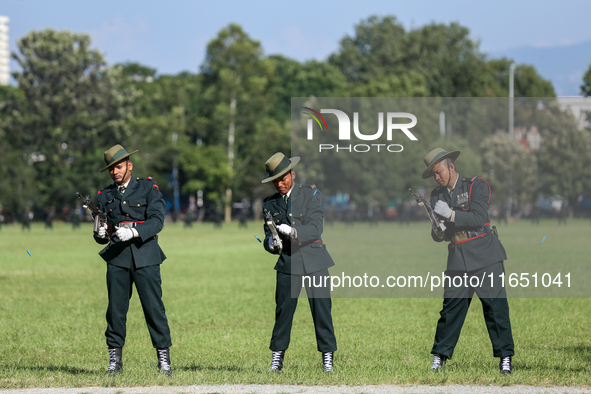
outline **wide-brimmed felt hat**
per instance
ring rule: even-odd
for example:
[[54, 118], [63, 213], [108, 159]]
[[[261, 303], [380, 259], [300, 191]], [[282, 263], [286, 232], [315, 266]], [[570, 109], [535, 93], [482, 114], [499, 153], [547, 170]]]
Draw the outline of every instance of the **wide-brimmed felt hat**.
[[434, 175], [432, 172], [434, 166], [447, 158], [450, 158], [455, 161], [460, 154], [459, 150], [448, 152], [442, 148], [435, 148], [426, 155], [424, 159], [425, 164], [427, 165], [427, 169], [423, 173], [421, 178], [426, 179]]
[[113, 165], [120, 161], [125, 159], [138, 151], [138, 150], [128, 153], [123, 146], [117, 144], [112, 147], [104, 153], [104, 160], [106, 165], [107, 166], [100, 171], [102, 172], [106, 170]]
[[300, 161], [300, 157], [296, 156], [289, 158], [282, 153], [281, 152], [277, 152], [266, 161], [265, 166], [267, 173], [266, 177], [260, 182], [265, 183], [275, 180], [280, 177], [286, 173], [294, 167]]

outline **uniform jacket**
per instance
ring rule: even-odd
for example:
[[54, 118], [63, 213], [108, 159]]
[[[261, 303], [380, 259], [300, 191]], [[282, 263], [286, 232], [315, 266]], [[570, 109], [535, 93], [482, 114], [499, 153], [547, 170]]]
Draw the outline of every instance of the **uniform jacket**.
[[[264, 200], [262, 207], [270, 212], [276, 225], [287, 224], [295, 228], [297, 232], [297, 240], [292, 240], [287, 236], [279, 234], [283, 242], [283, 250], [274, 269], [283, 273], [301, 275], [316, 272], [331, 267], [334, 263], [321, 238], [323, 230], [323, 208], [321, 194], [314, 186], [305, 186], [294, 183], [287, 206], [281, 194], [277, 193]], [[265, 222], [264, 229], [266, 237], [265, 238], [264, 247], [268, 252], [273, 253], [269, 248], [268, 242], [271, 237], [271, 232]]]
[[166, 205], [155, 181], [151, 178], [131, 178], [123, 197], [119, 192], [115, 183], [98, 192], [98, 207], [107, 214], [108, 222], [114, 226], [126, 221], [144, 222], [134, 224], [139, 236], [123, 243], [114, 235], [110, 241], [95, 236], [95, 240], [101, 244], [109, 243], [99, 254], [107, 263], [122, 267], [129, 268], [135, 261], [135, 267], [139, 268], [147, 266], [161, 264], [166, 258], [158, 243], [157, 235], [163, 227]]
[[[455, 245], [449, 244], [448, 251], [447, 270], [463, 270], [470, 271], [479, 269], [507, 259], [506, 253], [498, 238], [490, 232], [490, 227], [484, 227], [489, 222], [488, 213], [491, 191], [488, 182], [482, 178], [465, 178], [458, 175], [458, 181], [450, 197], [447, 187], [439, 186], [432, 191], [430, 201], [433, 208], [438, 200], [444, 200], [455, 212], [455, 222], [443, 221], [446, 228], [445, 234], [448, 238], [457, 232], [466, 230], [475, 231], [480, 228], [484, 228], [487, 232], [484, 236], [473, 239]], [[432, 238], [438, 242], [442, 241], [432, 229]]]

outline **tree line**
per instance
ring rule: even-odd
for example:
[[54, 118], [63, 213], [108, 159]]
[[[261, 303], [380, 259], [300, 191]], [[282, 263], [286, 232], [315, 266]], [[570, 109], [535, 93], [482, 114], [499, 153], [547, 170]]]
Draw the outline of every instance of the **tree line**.
[[[253, 39], [237, 24], [226, 25], [207, 45], [205, 59], [195, 72], [187, 71], [172, 75], [160, 75], [155, 68], [134, 62], [108, 65], [99, 49], [92, 48], [90, 35], [49, 29], [31, 32], [18, 41], [18, 51], [12, 54], [21, 69], [13, 73], [17, 85], [0, 87], [0, 202], [5, 217], [14, 219], [28, 208], [76, 206], [75, 191], [92, 196], [110, 181], [101, 172], [104, 150], [117, 143], [140, 152], [133, 156], [136, 175], [154, 176], [173, 211], [185, 210], [189, 197], [201, 190], [205, 206], [224, 206], [229, 219], [231, 203], [247, 198], [254, 199], [269, 195], [270, 189], [261, 183], [265, 160], [276, 151], [291, 152], [291, 97], [508, 97], [510, 58], [490, 59], [469, 36], [469, 30], [457, 23], [443, 24], [434, 23], [408, 30], [393, 16], [371, 16], [357, 24], [353, 35], [343, 37], [336, 52], [323, 61], [298, 62], [282, 55], [265, 55], [259, 41]], [[458, 120], [452, 136], [430, 142], [465, 148], [473, 174], [494, 174], [491, 183], [500, 202], [511, 195], [522, 204], [541, 194], [560, 194], [576, 205], [578, 197], [591, 194], [590, 130], [577, 130], [572, 120], [549, 101], [543, 115], [527, 106], [516, 112], [516, 126], [538, 127], [544, 141], [539, 150], [530, 150], [506, 137], [506, 126], [491, 127], [483, 134], [477, 118]], [[530, 65], [519, 64], [515, 71], [515, 98], [555, 97], [553, 86]], [[386, 206], [388, 199], [406, 197], [405, 182], [420, 173], [422, 161], [390, 170], [403, 181], [387, 195], [378, 193], [374, 197]], [[590, 94], [591, 66], [583, 81], [582, 94]], [[352, 182], [367, 175], [352, 167], [347, 174]], [[337, 191], [327, 182], [326, 194]], [[513, 188], [505, 187], [512, 177]]]

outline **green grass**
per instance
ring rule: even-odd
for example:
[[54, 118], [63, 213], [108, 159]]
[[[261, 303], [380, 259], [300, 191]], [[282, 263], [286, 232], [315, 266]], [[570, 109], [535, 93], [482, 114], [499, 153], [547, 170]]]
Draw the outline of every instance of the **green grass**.
[[[250, 223], [247, 230], [232, 224], [216, 230], [209, 222], [186, 229], [180, 224], [167, 223], [159, 241], [169, 259], [162, 265], [164, 299], [174, 342], [171, 351], [174, 375], [171, 379], [156, 373], [156, 359], [135, 290], [128, 316], [128, 332], [124, 355], [125, 374], [112, 378], [103, 375], [109, 360], [104, 337], [106, 305], [105, 264], [96, 253], [102, 248], [93, 241], [89, 224], [74, 232], [68, 224], [56, 224], [52, 232], [36, 224], [28, 234], [16, 226], [3, 226], [0, 232], [0, 388], [216, 384], [227, 383], [335, 385], [384, 384], [440, 384], [451, 383], [507, 385], [589, 385], [591, 377], [591, 317], [588, 298], [513, 298], [509, 299], [516, 350], [514, 375], [500, 376], [487, 334], [479, 300], [473, 301], [454, 356], [443, 373], [430, 373], [430, 351], [442, 301], [437, 294], [434, 298], [334, 298], [333, 315], [339, 349], [335, 356], [335, 373], [322, 373], [309, 308], [302, 298], [294, 320], [291, 346], [286, 354], [284, 374], [266, 374], [270, 359], [269, 343], [274, 314], [275, 258], [264, 251], [252, 234], [263, 235], [261, 223]], [[330, 272], [335, 275], [352, 267], [352, 260], [361, 265], [360, 272], [370, 272], [366, 253], [394, 265], [384, 265], [378, 270], [434, 264], [440, 273], [445, 267], [446, 247], [430, 240], [427, 223], [383, 224], [372, 228], [362, 223], [351, 228], [340, 224], [326, 227], [324, 238], [337, 264]], [[501, 238], [509, 256], [507, 272], [549, 271], [573, 262], [584, 267], [588, 262], [590, 221], [570, 220], [567, 226], [557, 226], [556, 221], [544, 221], [537, 227], [524, 220], [500, 227]], [[583, 286], [583, 268], [574, 285]], [[509, 289], [509, 296], [517, 295], [519, 289]]]

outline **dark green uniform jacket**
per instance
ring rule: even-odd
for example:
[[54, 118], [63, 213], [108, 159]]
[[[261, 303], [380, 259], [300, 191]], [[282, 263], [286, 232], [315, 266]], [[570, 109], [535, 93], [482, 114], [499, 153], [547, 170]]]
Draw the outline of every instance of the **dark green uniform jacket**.
[[129, 269], [134, 262], [136, 268], [160, 264], [167, 258], [158, 244], [157, 235], [163, 227], [166, 205], [155, 181], [151, 178], [131, 178], [123, 197], [119, 192], [115, 183], [98, 192], [98, 207], [107, 214], [108, 222], [114, 226], [126, 221], [144, 223], [135, 223], [135, 228], [139, 234], [139, 238], [134, 238], [125, 242], [121, 241], [114, 235], [110, 242], [95, 235], [95, 240], [102, 244], [109, 243], [99, 254], [109, 264]]
[[[321, 194], [315, 187], [307, 185], [299, 185], [295, 182], [286, 206], [281, 194], [277, 193], [267, 198], [263, 203], [263, 208], [270, 212], [276, 225], [287, 224], [295, 228], [297, 232], [297, 240], [292, 243], [288, 237], [280, 234], [284, 247], [275, 267], [276, 270], [282, 273], [298, 275], [313, 273], [331, 267], [334, 263], [321, 239], [321, 235], [323, 231], [323, 210]], [[268, 242], [271, 237], [271, 232], [265, 223], [264, 228], [266, 234], [264, 246], [267, 251], [273, 253], [269, 248]]]
[[[433, 208], [438, 200], [444, 200], [455, 212], [455, 222], [443, 221], [446, 228], [445, 234], [448, 238], [457, 232], [466, 230], [475, 232], [486, 231], [485, 235], [457, 244], [449, 243], [448, 252], [447, 269], [473, 271], [507, 259], [506, 253], [498, 238], [491, 233], [490, 226], [484, 226], [489, 223], [488, 212], [488, 206], [490, 202], [491, 192], [488, 182], [482, 178], [465, 178], [458, 175], [458, 180], [450, 197], [447, 187], [439, 186], [432, 191], [430, 201]], [[432, 236], [435, 241], [443, 241], [432, 230]]]

